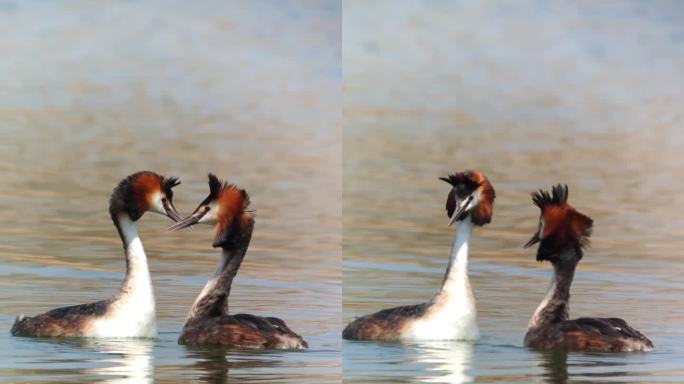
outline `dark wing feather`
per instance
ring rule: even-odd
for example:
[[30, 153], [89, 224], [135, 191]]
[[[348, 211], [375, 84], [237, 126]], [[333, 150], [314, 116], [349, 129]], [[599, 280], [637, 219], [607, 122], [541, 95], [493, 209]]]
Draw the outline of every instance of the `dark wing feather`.
[[286, 324], [284, 321], [278, 318], [272, 317], [266, 317], [266, 318], [271, 324], [271, 325], [280, 330], [289, 333], [294, 333]]
[[58, 318], [76, 316], [103, 316], [106, 312], [108, 306], [110, 302], [109, 299], [97, 302], [58, 308], [48, 311], [44, 315], [54, 318]]
[[645, 336], [638, 331], [628, 325], [625, 320], [617, 318], [578, 318], [578, 319], [566, 321], [561, 323], [561, 329], [563, 332], [574, 331], [582, 331], [598, 333], [599, 334], [610, 337], [622, 337], [638, 339], [645, 339]]
[[649, 350], [653, 348], [652, 342], [638, 331], [628, 325], [624, 320], [617, 318], [577, 318], [579, 319], [564, 321], [559, 324], [559, 330], [562, 334], [565, 341], [571, 349], [582, 350], [613, 351]]
[[409, 321], [423, 316], [429, 307], [429, 302], [420, 304], [391, 308], [358, 318], [349, 323], [343, 332], [343, 338], [353, 340], [377, 340], [394, 341], [399, 339], [403, 330]]

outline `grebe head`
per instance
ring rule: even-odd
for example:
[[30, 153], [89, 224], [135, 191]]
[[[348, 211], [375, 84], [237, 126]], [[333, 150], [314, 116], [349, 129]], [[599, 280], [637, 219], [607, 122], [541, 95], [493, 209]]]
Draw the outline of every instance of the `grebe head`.
[[167, 216], [175, 221], [180, 220], [180, 216], [173, 205], [173, 193], [172, 188], [180, 184], [177, 178], [173, 177], [165, 177], [150, 171], [141, 171], [127, 177], [119, 183], [112, 193], [110, 200], [110, 213], [114, 219], [121, 213], [127, 213], [132, 220], [137, 221], [147, 210]]
[[493, 212], [493, 206], [495, 197], [495, 192], [491, 184], [488, 180], [480, 171], [469, 170], [444, 177], [439, 178], [453, 186], [447, 197], [446, 206], [447, 214], [449, 218], [449, 227], [456, 221], [460, 221], [470, 216], [472, 222], [478, 226], [482, 226], [490, 222]]
[[[583, 256], [582, 248], [588, 245], [593, 223], [592, 219], [576, 210], [567, 203], [568, 195], [568, 186], [559, 184], [552, 188], [551, 193], [542, 190], [532, 193], [532, 200], [541, 210], [537, 232], [533, 236], [525, 245], [525, 249], [539, 242], [537, 261], [549, 260], [553, 263], [561, 261], [563, 257], [570, 257], [575, 262], [579, 261]], [[575, 252], [565, 252], [571, 250]]]
[[248, 210], [250, 199], [246, 191], [232, 184], [227, 183], [220, 180], [214, 175], [210, 173], [208, 176], [210, 193], [199, 205], [191, 215], [185, 218], [168, 229], [172, 231], [177, 231], [199, 223], [210, 224], [215, 225], [216, 233], [216, 238], [213, 245], [216, 247], [220, 246], [232, 235], [239, 233], [248, 226], [252, 219], [252, 212]]

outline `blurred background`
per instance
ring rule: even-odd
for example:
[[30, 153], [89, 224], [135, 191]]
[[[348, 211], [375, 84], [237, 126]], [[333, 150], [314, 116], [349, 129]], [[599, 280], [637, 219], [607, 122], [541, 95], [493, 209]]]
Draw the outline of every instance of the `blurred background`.
[[[337, 1], [186, 2], [182, 1], [110, 2], [105, 6], [85, 1], [30, 2], [1, 1], [0, 10], [0, 181], [0, 381], [15, 382], [211, 382], [231, 379], [240, 382], [339, 382], [341, 168], [340, 95], [340, 7]], [[125, 268], [123, 250], [107, 212], [110, 191], [124, 177], [143, 168], [181, 178], [182, 184], [175, 189], [175, 205], [182, 214], [189, 214], [208, 193], [206, 174], [210, 171], [247, 189], [258, 218], [251, 246], [230, 295], [233, 311], [281, 317], [308, 341], [312, 349], [299, 353], [245, 353], [186, 348], [175, 343], [188, 310], [218, 262], [218, 252], [211, 247], [211, 228], [179, 233], [166, 233], [170, 220], [150, 213], [139, 220], [139, 230], [148, 255], [156, 294], [159, 337], [156, 341], [46, 341], [11, 337], [8, 332], [17, 313], [36, 314], [61, 306], [106, 299], [119, 288]]]
[[[470, 276], [474, 287], [482, 337], [479, 343], [386, 344], [343, 342], [343, 368], [346, 383], [391, 382], [680, 382], [684, 357], [682, 257], [684, 134], [684, 4], [674, 1], [643, 2], [539, 1], [497, 2], [457, 1], [348, 1], [343, 3], [343, 178], [343, 321], [392, 306], [428, 301], [437, 290], [444, 275], [455, 230], [448, 227], [444, 204], [449, 186], [436, 178], [465, 169], [479, 169], [492, 181], [497, 194], [492, 224], [475, 230], [470, 252]], [[535, 262], [535, 251], [521, 248], [536, 229], [539, 212], [531, 203], [530, 192], [560, 182], [569, 184], [571, 204], [594, 219], [592, 243], [579, 266], [572, 291], [571, 316], [620, 316], [654, 340], [657, 351], [644, 354], [543, 354], [529, 351], [521, 345], [527, 323], [547, 288], [551, 266]]]

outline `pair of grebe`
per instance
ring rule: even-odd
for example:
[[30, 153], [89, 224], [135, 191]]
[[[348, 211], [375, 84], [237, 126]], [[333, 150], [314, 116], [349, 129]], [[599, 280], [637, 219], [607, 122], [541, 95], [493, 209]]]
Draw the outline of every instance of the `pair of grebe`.
[[[590, 235], [593, 221], [568, 204], [568, 186], [553, 186], [551, 193], [540, 190], [532, 194], [533, 203], [541, 209], [538, 230], [525, 246], [526, 248], [538, 243], [537, 260], [551, 262], [554, 272], [549, 291], [530, 321], [524, 340], [526, 346], [539, 350], [588, 351], [612, 352], [645, 351], [654, 349], [652, 342], [621, 319], [615, 318], [581, 318], [569, 320], [569, 293], [576, 266], [582, 257]], [[476, 316], [475, 301], [467, 272], [469, 238], [475, 226], [483, 226], [491, 221], [495, 193], [491, 184], [480, 171], [465, 171], [441, 178], [452, 186], [447, 198], [446, 205], [449, 224], [458, 223], [447, 270], [440, 290], [428, 303], [390, 308], [352, 320], [343, 331], [343, 338], [354, 340], [376, 340], [387, 341], [410, 340], [475, 340], [479, 338]]]
[[214, 277], [208, 282], [191, 308], [179, 340], [182, 344], [220, 344], [237, 348], [266, 349], [301, 349], [309, 346], [280, 319], [243, 314], [228, 315], [228, 297], [232, 282], [248, 248], [255, 220], [249, 210], [249, 197], [243, 189], [220, 181], [215, 175], [209, 174], [210, 194], [189, 217], [182, 219], [173, 206], [173, 188], [180, 183], [175, 177], [166, 178], [153, 172], [145, 171], [128, 176], [115, 187], [110, 200], [110, 214], [123, 243], [126, 257], [126, 273], [121, 289], [111, 298], [98, 302], [55, 309], [34, 317], [18, 316], [10, 332], [16, 336], [49, 337], [111, 337], [150, 338], [156, 336], [155, 303], [146, 255], [134, 224], [147, 211], [163, 214], [177, 222], [170, 230], [179, 230], [200, 223], [215, 224], [214, 247], [222, 248], [221, 259]]
[[[228, 297], [233, 280], [248, 249], [255, 220], [249, 209], [250, 200], [246, 191], [209, 175], [209, 196], [203, 200], [191, 215], [182, 220], [172, 204], [173, 188], [180, 183], [174, 177], [167, 178], [146, 170], [127, 177], [114, 189], [110, 201], [110, 214], [123, 243], [126, 256], [126, 274], [120, 291], [109, 299], [93, 303], [60, 308], [32, 317], [19, 316], [11, 329], [12, 335], [43, 337], [152, 337], [156, 336], [155, 303], [146, 255], [134, 224], [147, 210], [165, 215], [177, 222], [170, 230], [177, 231], [199, 223], [215, 224], [214, 247], [222, 249], [220, 262], [215, 272], [191, 307], [179, 339], [182, 344], [220, 344], [232, 347], [262, 349], [268, 348], [297, 349], [308, 348], [307, 343], [280, 319], [243, 314], [228, 315]], [[582, 257], [594, 221], [567, 204], [568, 186], [557, 185], [549, 193], [541, 190], [533, 194], [533, 202], [541, 209], [538, 230], [525, 247], [538, 243], [537, 260], [551, 262], [554, 272], [549, 291], [530, 321], [524, 341], [525, 345], [538, 350], [627, 351], [653, 350], [652, 342], [618, 318], [583, 318], [568, 320], [569, 292], [576, 266]], [[427, 303], [388, 309], [353, 320], [343, 331], [343, 337], [356, 340], [474, 340], [479, 338], [474, 297], [467, 273], [469, 240], [475, 226], [483, 226], [491, 221], [495, 193], [491, 184], [481, 172], [467, 171], [440, 178], [452, 186], [445, 203], [450, 225], [458, 223], [448, 267], [440, 291]]]

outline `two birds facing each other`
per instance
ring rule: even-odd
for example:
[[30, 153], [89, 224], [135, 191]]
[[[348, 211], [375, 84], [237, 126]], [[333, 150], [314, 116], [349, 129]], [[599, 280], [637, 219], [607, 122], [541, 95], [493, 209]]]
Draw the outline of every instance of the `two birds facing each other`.
[[120, 290], [111, 298], [97, 302], [54, 309], [33, 317], [19, 316], [10, 330], [13, 335], [35, 337], [89, 337], [150, 338], [156, 336], [155, 303], [147, 258], [134, 223], [148, 211], [164, 215], [176, 222], [169, 230], [176, 231], [201, 223], [214, 225], [215, 233], [212, 246], [221, 249], [220, 260], [216, 271], [192, 305], [178, 340], [181, 344], [219, 344], [237, 348], [262, 349], [303, 349], [309, 347], [301, 336], [291, 330], [282, 319], [244, 314], [229, 315], [228, 298], [233, 280], [248, 249], [254, 225], [254, 217], [249, 209], [250, 199], [246, 191], [234, 185], [220, 181], [216, 176], [209, 174], [209, 194], [189, 217], [181, 218], [173, 204], [173, 188], [181, 183], [174, 177], [165, 177], [150, 171], [143, 171], [128, 176], [115, 187], [111, 195], [109, 212], [124, 246], [126, 261], [126, 274]]
[[[605, 352], [649, 351], [653, 349], [653, 344], [649, 339], [619, 318], [587, 318], [569, 319], [569, 307], [570, 289], [576, 267], [582, 257], [592, 230], [593, 220], [575, 209], [568, 203], [568, 186], [557, 185], [549, 192], [541, 190], [532, 194], [532, 200], [541, 211], [537, 231], [524, 247], [526, 248], [538, 243], [537, 261], [549, 261], [553, 267], [553, 274], [548, 292], [532, 316], [523, 342], [526, 346], [539, 350], [584, 351]], [[352, 320], [343, 331], [343, 337], [352, 340], [398, 341], [407, 340], [423, 341], [432, 340], [475, 340], [479, 338], [474, 297], [467, 273], [469, 240], [475, 226], [483, 226], [491, 221], [495, 194], [492, 185], [482, 173], [477, 171], [465, 171], [441, 178], [452, 186], [447, 197], [446, 208], [450, 224], [458, 223], [447, 270], [440, 289], [429, 302], [387, 309]]]
[[[155, 303], [146, 255], [134, 224], [147, 210], [164, 215], [177, 222], [169, 230], [177, 231], [199, 223], [213, 224], [216, 230], [212, 246], [221, 249], [219, 266], [191, 307], [179, 339], [183, 344], [220, 344], [232, 347], [260, 349], [303, 349], [309, 345], [280, 319], [243, 314], [228, 315], [228, 298], [233, 280], [247, 251], [254, 226], [254, 218], [249, 209], [249, 197], [245, 191], [209, 175], [210, 192], [190, 216], [182, 219], [173, 206], [173, 188], [180, 183], [176, 178], [167, 178], [145, 170], [129, 176], [116, 186], [110, 200], [110, 215], [124, 245], [126, 260], [126, 274], [120, 291], [109, 299], [93, 303], [60, 308], [32, 317], [19, 316], [11, 329], [12, 335], [40, 337], [152, 337], [156, 336]], [[541, 191], [533, 193], [533, 202], [541, 209], [538, 230], [525, 246], [538, 244], [537, 261], [550, 261], [554, 270], [549, 291], [530, 320], [524, 342], [529, 347], [542, 350], [631, 351], [651, 350], [653, 346], [650, 340], [618, 318], [583, 318], [569, 320], [569, 293], [576, 266], [582, 257], [594, 221], [569, 205], [567, 186], [557, 185], [549, 192]], [[458, 222], [448, 267], [440, 290], [428, 303], [392, 308], [355, 319], [343, 330], [343, 337], [356, 340], [476, 340], [479, 336], [474, 298], [467, 273], [469, 239], [475, 226], [483, 226], [491, 221], [495, 192], [487, 178], [478, 171], [464, 171], [441, 179], [452, 185], [446, 203], [449, 225]]]

